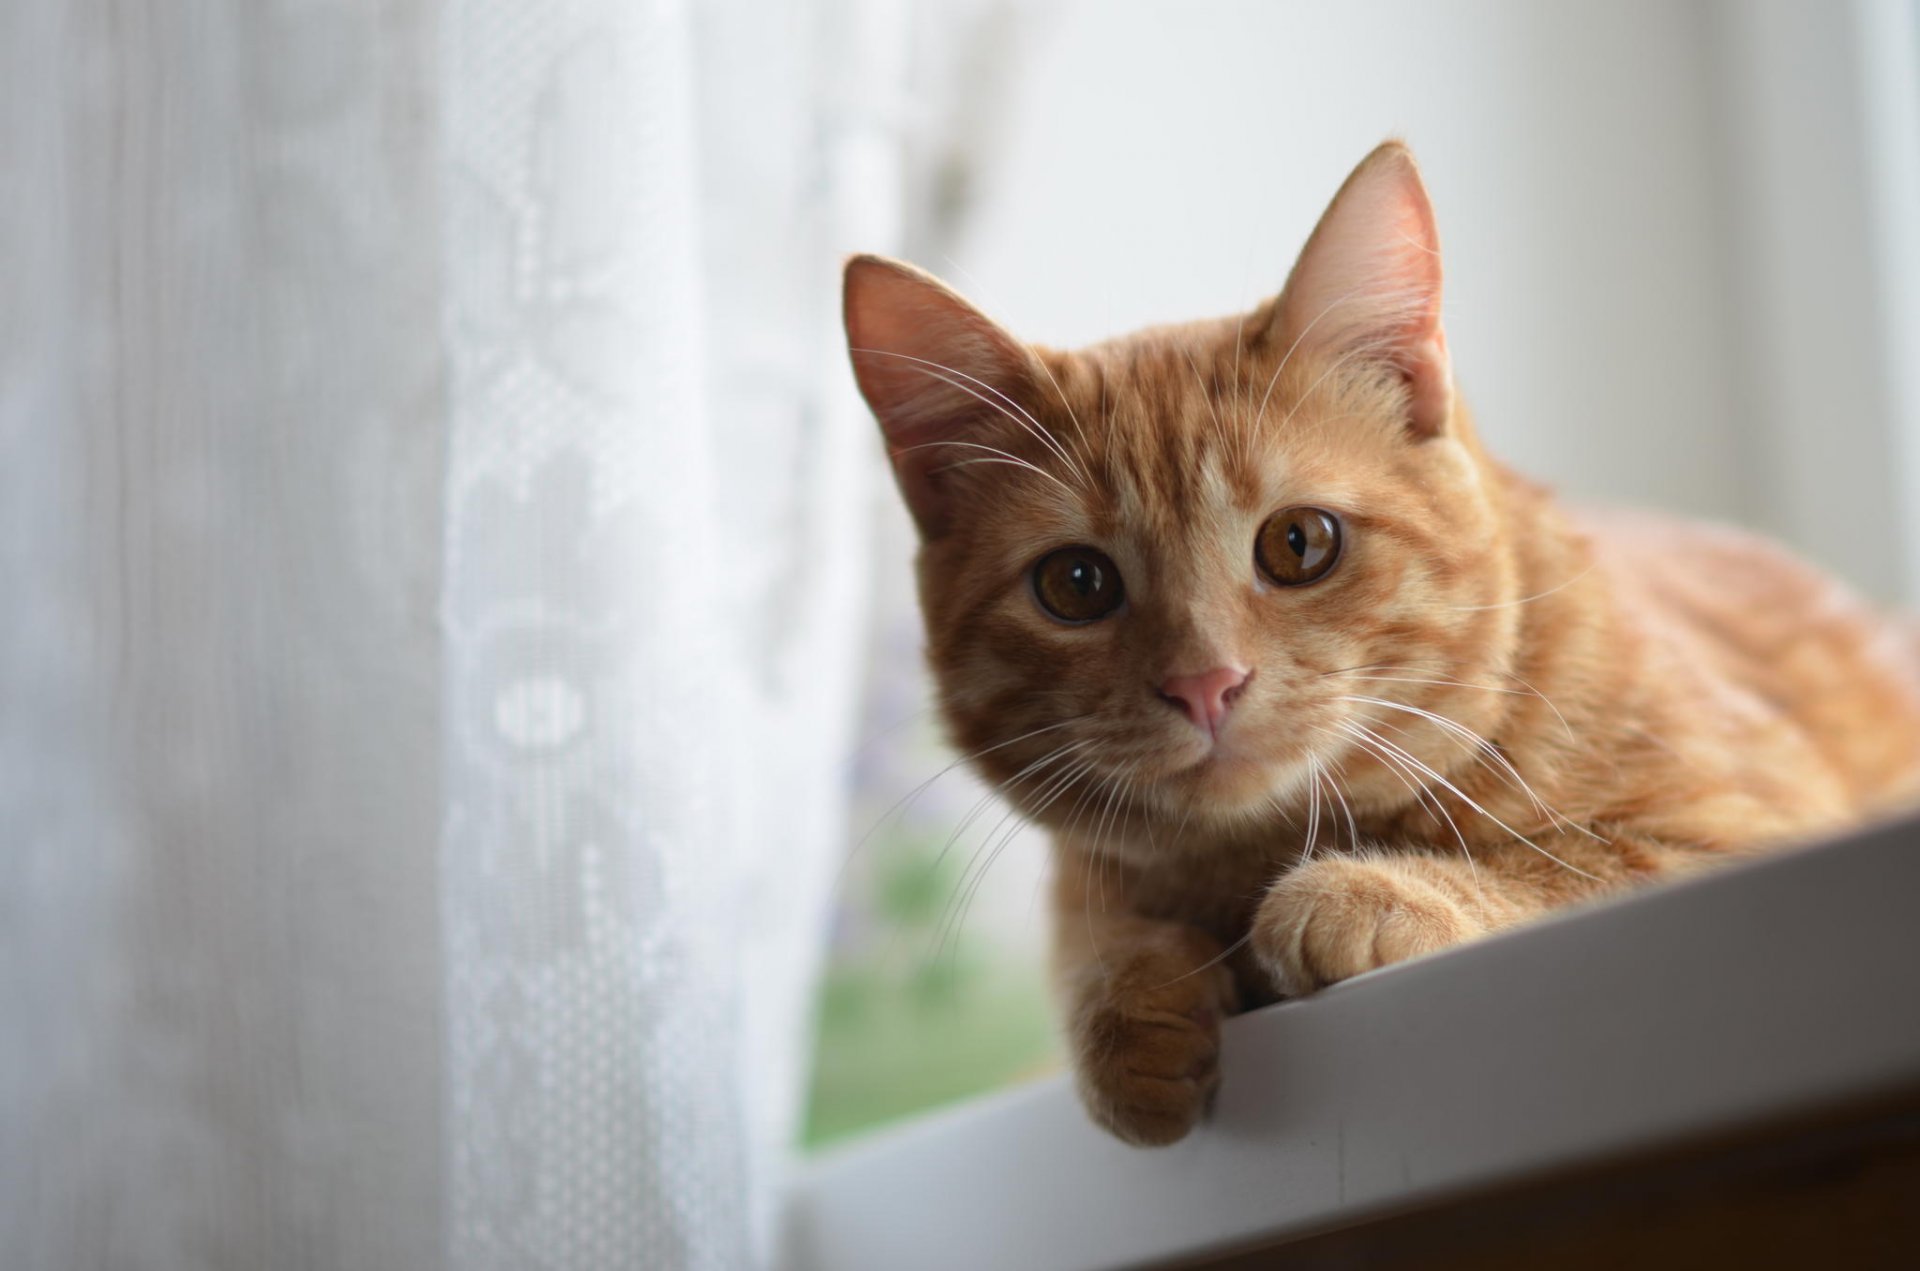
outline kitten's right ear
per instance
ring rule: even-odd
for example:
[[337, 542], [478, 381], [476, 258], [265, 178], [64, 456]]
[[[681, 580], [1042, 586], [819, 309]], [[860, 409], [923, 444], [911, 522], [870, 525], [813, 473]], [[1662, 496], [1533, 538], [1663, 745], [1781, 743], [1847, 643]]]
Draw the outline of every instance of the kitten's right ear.
[[970, 457], [967, 447], [983, 445], [978, 435], [1030, 394], [1039, 372], [1033, 353], [934, 277], [900, 261], [860, 254], [847, 263], [844, 285], [844, 318], [854, 372], [860, 388], [881, 426], [898, 485], [923, 538], [938, 539], [950, 526], [951, 505], [941, 471]]
[[1357, 166], [1336, 195], [1305, 245], [1278, 303], [1270, 332], [1280, 350], [1315, 349], [1342, 360], [1363, 358], [1393, 370], [1407, 385], [1409, 426], [1416, 437], [1432, 437], [1445, 429], [1453, 408], [1451, 365], [1441, 319], [1441, 259], [1432, 206], [1411, 153], [1400, 141], [1381, 144]]

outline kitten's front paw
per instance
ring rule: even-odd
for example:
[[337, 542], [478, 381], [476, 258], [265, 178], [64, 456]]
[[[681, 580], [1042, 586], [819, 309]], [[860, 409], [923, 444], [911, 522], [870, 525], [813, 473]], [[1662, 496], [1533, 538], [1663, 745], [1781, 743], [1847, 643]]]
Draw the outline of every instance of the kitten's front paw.
[[1183, 1138], [1206, 1112], [1217, 1086], [1221, 1021], [1237, 1008], [1237, 988], [1225, 965], [1204, 966], [1220, 949], [1196, 935], [1191, 952], [1176, 958], [1144, 957], [1115, 968], [1081, 1000], [1070, 1022], [1076, 1080], [1083, 1104], [1096, 1123], [1136, 1147], [1166, 1145]]
[[1255, 916], [1251, 947], [1278, 991], [1287, 996], [1298, 996], [1366, 971], [1442, 949], [1485, 933], [1486, 926], [1440, 889], [1407, 870], [1395, 868], [1391, 861], [1324, 858], [1291, 871], [1272, 886]]

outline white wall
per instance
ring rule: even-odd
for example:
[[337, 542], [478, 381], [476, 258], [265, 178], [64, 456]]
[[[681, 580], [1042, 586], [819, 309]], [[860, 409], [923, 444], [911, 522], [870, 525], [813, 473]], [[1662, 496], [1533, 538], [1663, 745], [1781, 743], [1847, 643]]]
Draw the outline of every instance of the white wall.
[[1731, 309], [1746, 355], [1738, 388], [1742, 418], [1759, 439], [1751, 508], [1757, 521], [1876, 594], [1920, 603], [1920, 528], [1913, 505], [1920, 483], [1920, 235], [1920, 27], [1915, 0], [1722, 0], [1712, 7], [1713, 48], [1722, 77], [1733, 254]]
[[[925, 261], [1027, 337], [1070, 345], [1146, 323], [1238, 310], [1277, 289], [1316, 216], [1353, 163], [1386, 135], [1404, 135], [1419, 153], [1437, 203], [1448, 263], [1447, 315], [1458, 375], [1489, 442], [1512, 462], [1582, 498], [1648, 504], [1756, 524], [1796, 543], [1880, 596], [1901, 594], [1907, 552], [1890, 473], [1887, 394], [1865, 383], [1886, 356], [1859, 350], [1874, 331], [1863, 280], [1872, 276], [1857, 120], [1846, 60], [1854, 5], [1785, 0], [1756, 15], [1738, 0], [1567, 5], [1492, 1], [1348, 0], [1343, 3], [1082, 3], [1023, 9], [1011, 68], [990, 90], [995, 139], [975, 148], [974, 203], [950, 250]], [[1845, 410], [1818, 419], [1822, 375], [1849, 376]], [[1793, 185], [1800, 164], [1821, 191], [1786, 208], [1756, 202]], [[1786, 382], [1781, 343], [1821, 334]], [[1798, 119], [1815, 137], [1782, 146], [1775, 134]], [[1782, 62], [1781, 32], [1803, 31]]]

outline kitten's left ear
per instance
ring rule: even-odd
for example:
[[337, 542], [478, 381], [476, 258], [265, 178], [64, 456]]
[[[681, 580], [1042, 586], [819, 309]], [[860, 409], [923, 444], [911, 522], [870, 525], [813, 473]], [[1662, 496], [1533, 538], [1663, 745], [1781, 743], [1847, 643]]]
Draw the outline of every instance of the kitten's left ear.
[[1335, 196], [1303, 250], [1278, 301], [1269, 335], [1282, 354], [1298, 348], [1356, 360], [1370, 358], [1388, 365], [1405, 379], [1409, 392], [1409, 425], [1416, 437], [1431, 437], [1444, 430], [1452, 410], [1453, 393], [1450, 361], [1441, 322], [1441, 260], [1432, 207], [1411, 152], [1400, 142], [1389, 140], [1360, 163]]

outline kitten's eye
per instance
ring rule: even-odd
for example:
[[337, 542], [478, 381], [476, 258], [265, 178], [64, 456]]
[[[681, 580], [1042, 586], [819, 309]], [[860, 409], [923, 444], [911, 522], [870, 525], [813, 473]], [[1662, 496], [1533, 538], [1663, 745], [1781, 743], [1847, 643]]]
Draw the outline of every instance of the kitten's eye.
[[1124, 594], [1120, 574], [1109, 558], [1094, 549], [1076, 546], [1056, 550], [1038, 561], [1032, 572], [1034, 593], [1042, 607], [1055, 618], [1068, 623], [1087, 623], [1106, 616], [1120, 605]]
[[1331, 513], [1312, 507], [1293, 507], [1277, 513], [1262, 526], [1255, 543], [1255, 559], [1261, 571], [1274, 582], [1283, 586], [1298, 586], [1316, 582], [1329, 572], [1337, 560], [1341, 549], [1341, 524]]

